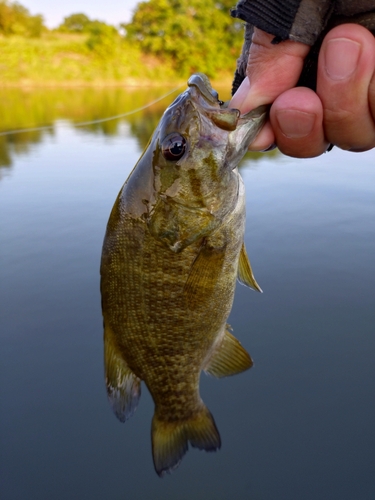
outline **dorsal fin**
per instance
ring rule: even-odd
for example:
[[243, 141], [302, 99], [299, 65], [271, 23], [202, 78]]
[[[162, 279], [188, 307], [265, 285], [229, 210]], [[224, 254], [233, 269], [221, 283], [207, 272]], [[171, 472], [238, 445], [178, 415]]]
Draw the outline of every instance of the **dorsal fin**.
[[137, 407], [141, 392], [141, 381], [130, 369], [121, 355], [115, 342], [114, 335], [109, 326], [105, 326], [104, 337], [105, 381], [106, 379], [107, 396], [113, 411], [120, 421], [124, 422], [133, 415]]
[[253, 364], [252, 360], [248, 353], [242, 346], [240, 342], [226, 329], [221, 345], [216, 349], [208, 363], [207, 367], [204, 368], [204, 371], [216, 377], [221, 377], [233, 375], [249, 369]]
[[240, 283], [262, 293], [262, 290], [256, 281], [253, 274], [250, 263], [249, 259], [246, 252], [245, 244], [243, 242], [240, 254], [238, 268], [238, 273], [237, 277]]

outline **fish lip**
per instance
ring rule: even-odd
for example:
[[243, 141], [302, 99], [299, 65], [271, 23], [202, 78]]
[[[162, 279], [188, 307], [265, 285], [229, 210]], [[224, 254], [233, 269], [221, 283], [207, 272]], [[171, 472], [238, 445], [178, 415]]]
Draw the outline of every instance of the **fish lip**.
[[[269, 104], [265, 104], [257, 107], [244, 114], [240, 114], [240, 119], [245, 119], [257, 118], [262, 117], [260, 116], [269, 112], [270, 106]], [[229, 106], [230, 100], [223, 102], [219, 101], [223, 103], [219, 106], [223, 109], [237, 109], [239, 112], [238, 108], [229, 108]]]
[[208, 78], [205, 74], [201, 73], [194, 73], [189, 79], [187, 83], [189, 87], [193, 87], [197, 88], [200, 94], [211, 104], [221, 105], [222, 101], [219, 101], [218, 96], [218, 92], [212, 88], [211, 84]]

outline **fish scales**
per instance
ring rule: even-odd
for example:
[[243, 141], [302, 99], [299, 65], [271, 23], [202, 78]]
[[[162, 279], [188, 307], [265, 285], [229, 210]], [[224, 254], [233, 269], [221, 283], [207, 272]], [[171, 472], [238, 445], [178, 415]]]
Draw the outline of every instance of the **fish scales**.
[[202, 370], [217, 376], [231, 375], [249, 368], [252, 362], [248, 354], [228, 330], [226, 323], [233, 301], [236, 279], [258, 290], [244, 249], [245, 203], [243, 184], [236, 166], [265, 120], [267, 110], [263, 109], [241, 117], [238, 110], [225, 109], [204, 75], [196, 74], [188, 81], [188, 89], [175, 100], [165, 113], [148, 146], [120, 192], [111, 213], [103, 246], [101, 269], [101, 285], [104, 332], [106, 379], [108, 397], [118, 418], [124, 421], [134, 413], [140, 396], [140, 381], [144, 381], [156, 403], [152, 426], [152, 444], [155, 469], [159, 476], [177, 467], [190, 444], [194, 447], [211, 451], [219, 449], [221, 441], [214, 420], [199, 396], [199, 378]]
[[[186, 249], [184, 253], [174, 254], [171, 260], [163, 245], [150, 236], [145, 229], [144, 246], [148, 249], [141, 253], [134, 245], [134, 239], [121, 237], [119, 247], [127, 257], [126, 259], [117, 258], [122, 264], [117, 266], [113, 277], [111, 277], [113, 293], [109, 299], [109, 307], [117, 306], [112, 316], [112, 323], [127, 334], [122, 340], [123, 349], [127, 352], [127, 362], [132, 370], [150, 386], [151, 393], [154, 385], [159, 388], [154, 396], [157, 401], [159, 391], [166, 392], [171, 390], [176, 380], [188, 380], [191, 375], [191, 366], [200, 366], [220, 327], [226, 319], [230, 308], [226, 305], [233, 290], [228, 290], [227, 280], [218, 281], [215, 295], [205, 299], [202, 304], [196, 303], [189, 305], [187, 296], [184, 292], [184, 287], [199, 248], [197, 243]], [[129, 231], [124, 223], [121, 227], [125, 234]], [[233, 266], [228, 252], [228, 266]], [[148, 357], [148, 363], [144, 364], [144, 356]], [[203, 345], [201, 349], [196, 349], [197, 344]], [[207, 333], [202, 340], [202, 331]], [[188, 336], [190, 343], [185, 343]]]

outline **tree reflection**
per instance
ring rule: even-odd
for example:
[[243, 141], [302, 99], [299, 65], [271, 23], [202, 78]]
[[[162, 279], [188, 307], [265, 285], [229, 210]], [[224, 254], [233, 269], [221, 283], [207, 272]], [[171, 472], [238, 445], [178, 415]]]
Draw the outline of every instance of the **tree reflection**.
[[[23, 154], [28, 153], [30, 145], [42, 142], [46, 136], [54, 133], [53, 124], [58, 120], [66, 120], [73, 125], [84, 122], [94, 122], [81, 128], [86, 132], [108, 136], [115, 136], [119, 134], [119, 126], [124, 121], [129, 123], [131, 131], [138, 140], [141, 148], [143, 148], [157, 123], [162, 113], [174, 97], [170, 96], [153, 105], [144, 112], [140, 112], [124, 117], [96, 123], [94, 121], [125, 113], [138, 109], [159, 98], [166, 93], [169, 89], [155, 88], [108, 88], [102, 89], [88, 88], [63, 89], [2, 89], [2, 99], [0, 103], [0, 167], [9, 167], [12, 163], [12, 157], [17, 154]], [[50, 127], [50, 129], [32, 130], [39, 127]], [[11, 132], [4, 136], [4, 132]]]
[[52, 127], [43, 131], [34, 130], [24, 131], [17, 133], [11, 133], [7, 135], [0, 135], [0, 169], [3, 168], [11, 167], [12, 163], [12, 159], [14, 155], [20, 155], [29, 153], [32, 145], [42, 142], [44, 136], [54, 134], [54, 129]]
[[[143, 150], [157, 125], [163, 112], [176, 96], [179, 90], [157, 102], [153, 102], [172, 90], [165, 88], [125, 88], [121, 87], [103, 88], [90, 88], [16, 89], [2, 89], [2, 99], [0, 103], [0, 167], [9, 168], [12, 164], [12, 159], [15, 155], [28, 154], [31, 146], [42, 142], [47, 137], [55, 134], [54, 125], [56, 121], [63, 120], [72, 125], [87, 123], [79, 128], [85, 133], [109, 136], [118, 136], [121, 132], [121, 123], [129, 124], [131, 134], [137, 139], [140, 149]], [[126, 113], [131, 114], [105, 121], [101, 120]], [[153, 103], [147, 108], [148, 103]], [[144, 107], [141, 111], [135, 111]]]

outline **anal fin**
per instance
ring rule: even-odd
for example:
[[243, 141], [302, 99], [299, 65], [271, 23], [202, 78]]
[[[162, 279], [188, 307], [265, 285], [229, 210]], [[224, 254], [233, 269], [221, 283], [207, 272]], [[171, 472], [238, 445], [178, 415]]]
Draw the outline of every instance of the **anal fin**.
[[253, 362], [247, 351], [242, 346], [240, 342], [226, 329], [222, 342], [219, 347], [217, 347], [207, 365], [204, 369], [205, 372], [219, 378], [236, 374], [251, 368]]
[[121, 422], [124, 422], [133, 415], [137, 407], [141, 392], [141, 380], [132, 372], [123, 358], [115, 342], [114, 335], [110, 328], [106, 325], [104, 333], [104, 348], [105, 370], [105, 377], [108, 399], [114, 413]]
[[262, 293], [262, 290], [256, 281], [254, 277], [248, 256], [246, 250], [245, 245], [243, 242], [240, 254], [238, 268], [238, 275], [237, 277], [240, 283]]

